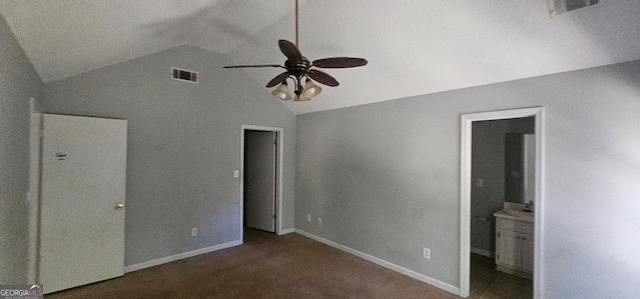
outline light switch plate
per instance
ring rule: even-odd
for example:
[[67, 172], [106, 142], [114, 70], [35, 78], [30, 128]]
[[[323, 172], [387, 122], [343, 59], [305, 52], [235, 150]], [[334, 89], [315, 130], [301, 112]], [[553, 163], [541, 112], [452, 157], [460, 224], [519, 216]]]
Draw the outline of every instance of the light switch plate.
[[240, 177], [240, 173], [239, 170], [234, 170], [233, 172], [233, 176], [234, 178], [238, 178]]

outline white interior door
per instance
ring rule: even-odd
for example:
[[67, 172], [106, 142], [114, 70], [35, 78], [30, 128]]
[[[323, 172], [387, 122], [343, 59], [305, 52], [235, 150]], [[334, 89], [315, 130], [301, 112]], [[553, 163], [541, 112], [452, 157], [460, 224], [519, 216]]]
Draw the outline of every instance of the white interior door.
[[123, 208], [125, 196], [126, 144], [127, 121], [123, 120], [44, 114], [43, 120], [40, 243], [40, 260], [39, 281], [47, 293], [124, 275], [124, 228], [125, 214]]
[[275, 232], [275, 207], [276, 173], [276, 132], [254, 131], [245, 131], [245, 158], [244, 171], [246, 222], [247, 227], [254, 228], [270, 232]]

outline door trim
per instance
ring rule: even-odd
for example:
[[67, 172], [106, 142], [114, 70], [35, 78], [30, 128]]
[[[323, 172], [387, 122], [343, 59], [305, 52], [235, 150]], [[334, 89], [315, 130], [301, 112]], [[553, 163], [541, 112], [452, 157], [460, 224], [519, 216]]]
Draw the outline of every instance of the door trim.
[[29, 164], [29, 188], [27, 194], [28, 216], [29, 223], [28, 230], [28, 254], [27, 283], [38, 283], [38, 272], [39, 262], [38, 258], [39, 244], [39, 218], [41, 167], [41, 149], [42, 115], [44, 111], [42, 104], [36, 98], [30, 97], [30, 134], [29, 149], [30, 153]]
[[276, 220], [275, 231], [276, 235], [281, 235], [285, 233], [282, 229], [282, 188], [283, 184], [282, 180], [283, 174], [283, 133], [283, 128], [241, 124], [240, 161], [240, 199], [239, 197], [240, 204], [240, 242], [243, 243], [244, 239], [243, 222], [244, 224], [244, 164], [245, 148], [244, 150], [245, 135], [245, 131], [251, 130], [275, 132], [277, 137], [277, 142], [276, 181]]
[[542, 235], [544, 222], [545, 182], [545, 121], [544, 117], [545, 107], [534, 107], [518, 109], [465, 114], [461, 115], [461, 159], [460, 190], [460, 282], [459, 288], [461, 297], [468, 297], [470, 285], [470, 238], [471, 176], [471, 167], [472, 123], [476, 121], [496, 120], [528, 117], [535, 116], [536, 151], [535, 198], [534, 249], [534, 298], [540, 298], [543, 287], [543, 263], [542, 259], [543, 241]]

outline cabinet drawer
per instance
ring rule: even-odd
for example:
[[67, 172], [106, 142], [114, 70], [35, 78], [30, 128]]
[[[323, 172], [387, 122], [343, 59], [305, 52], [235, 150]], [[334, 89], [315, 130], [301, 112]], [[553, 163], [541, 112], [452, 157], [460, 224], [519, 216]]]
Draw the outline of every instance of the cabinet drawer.
[[514, 220], [498, 218], [497, 221], [497, 228], [502, 229], [509, 230], [521, 233], [530, 234], [534, 234], [534, 227], [532, 222]]

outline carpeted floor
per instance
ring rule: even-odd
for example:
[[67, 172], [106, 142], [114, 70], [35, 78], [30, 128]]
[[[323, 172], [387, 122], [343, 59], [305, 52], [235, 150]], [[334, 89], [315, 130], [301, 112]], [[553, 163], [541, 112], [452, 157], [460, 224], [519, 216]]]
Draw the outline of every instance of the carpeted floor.
[[295, 233], [279, 236], [255, 230], [246, 230], [244, 245], [173, 262], [129, 273], [122, 277], [47, 295], [49, 299], [72, 298], [460, 298], [454, 295], [429, 285], [338, 250]]
[[[255, 230], [247, 229], [244, 245], [173, 262], [125, 274], [121, 277], [48, 295], [47, 299], [76, 298], [461, 298], [455, 295], [338, 250], [295, 233], [280, 236]], [[492, 259], [472, 254], [471, 298], [531, 298], [531, 281], [495, 271]]]

